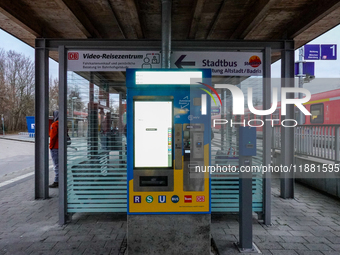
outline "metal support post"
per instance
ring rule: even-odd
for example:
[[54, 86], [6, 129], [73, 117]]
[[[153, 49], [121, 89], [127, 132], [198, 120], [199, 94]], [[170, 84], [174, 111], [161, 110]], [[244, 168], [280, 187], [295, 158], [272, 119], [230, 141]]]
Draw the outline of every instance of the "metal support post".
[[98, 153], [99, 144], [98, 133], [98, 103], [94, 103], [94, 76], [93, 72], [90, 73], [89, 90], [89, 95], [88, 116], [88, 136], [89, 148], [88, 153], [91, 164], [96, 164], [97, 157]]
[[336, 126], [335, 129], [335, 164], [338, 164], [339, 162], [339, 148], [340, 150], [339, 145], [339, 126]]
[[[253, 236], [252, 215], [252, 175], [251, 171], [247, 172], [240, 172], [239, 187], [239, 246], [240, 252], [244, 252], [253, 250], [253, 244], [252, 240]], [[251, 166], [252, 162], [252, 156], [239, 156], [239, 166]]]
[[[294, 88], [294, 47], [288, 47], [286, 43], [285, 49], [281, 52], [281, 87], [289, 87]], [[281, 138], [281, 145], [282, 165], [289, 167], [294, 164], [294, 128], [290, 127], [282, 127]], [[294, 172], [289, 172], [287, 173], [281, 173], [281, 180], [280, 185], [281, 197], [286, 199], [290, 198], [294, 198]], [[281, 120], [288, 119], [294, 119], [294, 105], [286, 105], [286, 116], [281, 116]], [[285, 96], [290, 99], [294, 98], [294, 93], [290, 93]]]
[[[299, 88], [303, 88], [304, 84], [303, 64], [303, 47], [302, 47], [300, 48], [299, 49], [299, 62], [298, 60], [299, 66], [299, 75], [298, 73], [299, 81]], [[305, 121], [304, 122], [305, 116], [300, 110], [298, 117], [299, 119], [297, 120], [299, 125], [303, 125]], [[303, 94], [301, 93], [299, 93], [299, 99], [303, 98]]]
[[[271, 49], [268, 47], [266, 47], [264, 53], [264, 66], [263, 89], [263, 109], [270, 109], [271, 105]], [[263, 186], [264, 184], [263, 193], [263, 197], [264, 205], [263, 210], [264, 216], [263, 220], [265, 225], [271, 225], [271, 172], [266, 172], [263, 177]], [[272, 128], [270, 122], [265, 120], [270, 119], [270, 116], [264, 116], [263, 143], [263, 165], [267, 166], [271, 164], [271, 150]]]
[[71, 109], [72, 113], [71, 111], [72, 125], [72, 137], [74, 137], [74, 100], [72, 96], [71, 101]]
[[[225, 143], [226, 132], [227, 128], [226, 129], [225, 125], [220, 125], [221, 135], [221, 151], [227, 151], [227, 149]], [[224, 106], [221, 105], [221, 119], [226, 119], [225, 110], [224, 111], [225, 104], [222, 105]], [[221, 98], [222, 102], [225, 103], [225, 90], [223, 89], [221, 89]]]
[[49, 179], [49, 132], [48, 127], [49, 105], [49, 51], [45, 48], [45, 39], [36, 39], [35, 60], [35, 199], [47, 199], [49, 196], [49, 189], [48, 185]]
[[123, 160], [123, 150], [125, 150], [126, 149], [122, 147], [126, 145], [123, 144], [123, 136], [124, 132], [123, 121], [123, 112], [122, 95], [123, 97], [122, 93], [119, 93], [119, 116], [118, 120], [119, 138], [119, 147], [120, 145], [119, 152], [119, 166], [120, 168]]
[[170, 68], [171, 45], [171, 14], [172, 0], [162, 0], [162, 50], [161, 54], [162, 62], [162, 68]]
[[258, 253], [259, 251], [255, 244], [253, 242], [253, 237], [252, 214], [253, 210], [252, 205], [252, 181], [253, 176], [252, 171], [248, 171], [252, 168], [252, 156], [256, 156], [256, 145], [257, 141], [256, 136], [256, 128], [252, 127], [241, 127], [240, 125], [239, 129], [239, 137], [238, 141], [239, 147], [239, 211], [239, 242], [237, 246], [240, 252], [245, 253]]
[[4, 114], [1, 114], [2, 126], [3, 136], [5, 136], [5, 132], [4, 123]]
[[67, 219], [67, 89], [66, 60], [66, 50], [64, 46], [60, 46], [59, 49], [59, 126], [58, 130], [59, 144], [59, 224], [62, 225], [66, 223]]
[[118, 123], [119, 133], [122, 134], [124, 133], [123, 119], [123, 115], [124, 111], [122, 102], [123, 98], [123, 94], [121, 93], [119, 93], [119, 116]]

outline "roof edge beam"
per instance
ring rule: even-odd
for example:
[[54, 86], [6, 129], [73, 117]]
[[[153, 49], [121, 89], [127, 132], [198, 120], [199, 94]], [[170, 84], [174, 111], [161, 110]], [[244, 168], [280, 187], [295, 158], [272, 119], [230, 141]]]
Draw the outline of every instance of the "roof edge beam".
[[4, 15], [9, 19], [32, 34], [37, 37], [61, 37], [58, 33], [52, 30], [44, 21], [40, 20], [33, 15], [32, 16], [33, 11], [29, 9], [23, 9], [22, 6], [24, 6], [21, 1], [17, 0], [16, 1], [10, 0], [0, 0], [0, 12]]
[[217, 22], [219, 18], [222, 13], [222, 11], [225, 5], [228, 0], [223, 0], [218, 9], [212, 20], [208, 29], [208, 31], [205, 37], [205, 39], [209, 39], [209, 38], [212, 34], [214, 29], [216, 26]]
[[[265, 41], [253, 40], [208, 40], [210, 41], [202, 40], [188, 40], [180, 41], [174, 40], [172, 43], [172, 51], [176, 50], [201, 51], [207, 51], [248, 50], [256, 50], [260, 51], [265, 49], [265, 47], [271, 47], [272, 51], [285, 49], [285, 45], [294, 45], [294, 40], [288, 40]], [[92, 48], [100, 50], [161, 50], [161, 40], [115, 40], [107, 39], [103, 40], [95, 39], [39, 39], [42, 40], [46, 40], [46, 47], [51, 50], [57, 50], [60, 45], [65, 45], [66, 48], [71, 49], [87, 49]]]
[[266, 16], [268, 12], [275, 2], [275, 0], [261, 0], [255, 2], [247, 13], [243, 18], [243, 21], [240, 23], [231, 36], [230, 39], [243, 39], [247, 37], [260, 23]]
[[116, 23], [124, 39], [128, 38], [127, 37], [127, 36], [123, 29], [122, 25], [117, 18], [117, 17], [116, 13], [111, 2], [111, 0], [108, 0], [108, 2], [110, 9], [112, 13], [113, 19]]
[[138, 39], [144, 38], [144, 36], [140, 20], [139, 13], [138, 9], [134, 0], [127, 0], [125, 1], [130, 11], [131, 20], [130, 20], [134, 29]]
[[190, 26], [188, 35], [188, 39], [195, 39], [198, 28], [198, 25], [201, 19], [201, 18], [203, 7], [205, 0], [197, 0], [196, 3], [196, 5], [193, 14], [192, 21]]
[[81, 8], [76, 1], [72, 0], [54, 0], [59, 6], [62, 10], [66, 12], [70, 18], [74, 21], [75, 25], [81, 30], [86, 37], [93, 37], [102, 38], [101, 34], [98, 31]]
[[287, 27], [287, 32], [288, 38], [294, 38], [322, 19], [333, 11], [340, 7], [340, 1], [338, 0], [319, 0], [315, 2], [315, 5], [313, 9], [309, 9], [305, 11], [300, 15], [298, 15], [302, 18], [298, 22], [294, 21], [290, 23]]

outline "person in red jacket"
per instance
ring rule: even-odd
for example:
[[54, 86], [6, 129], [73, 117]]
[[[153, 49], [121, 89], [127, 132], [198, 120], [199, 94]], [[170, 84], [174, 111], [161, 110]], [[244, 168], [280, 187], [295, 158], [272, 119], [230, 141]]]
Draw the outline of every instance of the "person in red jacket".
[[58, 111], [54, 111], [53, 114], [54, 121], [51, 126], [50, 133], [49, 131], [50, 138], [50, 142], [49, 146], [51, 153], [52, 160], [54, 165], [54, 169], [55, 175], [54, 182], [50, 185], [48, 186], [51, 188], [57, 188], [58, 186], [59, 167], [58, 160], [58, 144], [59, 146], [58, 139], [58, 127], [59, 123], [58, 119], [59, 117], [59, 113]]

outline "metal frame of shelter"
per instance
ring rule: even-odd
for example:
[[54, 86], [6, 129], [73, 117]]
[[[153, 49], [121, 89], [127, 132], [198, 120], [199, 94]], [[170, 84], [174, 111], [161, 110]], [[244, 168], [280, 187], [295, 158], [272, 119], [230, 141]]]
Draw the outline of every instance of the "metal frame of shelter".
[[[59, 57], [59, 176], [59, 224], [65, 224], [67, 220], [67, 191], [66, 187], [67, 151], [67, 129], [66, 125], [67, 119], [67, 91], [66, 87], [67, 81], [67, 63], [67, 49], [84, 49], [99, 50], [106, 49], [119, 51], [138, 50], [150, 50], [161, 51], [161, 41], [121, 40], [100, 40], [90, 39], [82, 40], [50, 39], [40, 38], [36, 40], [35, 55], [35, 90], [36, 94], [35, 109], [36, 127], [35, 142], [35, 199], [49, 199], [49, 182], [49, 151], [48, 147], [49, 139], [48, 129], [49, 75], [49, 51], [58, 51]], [[294, 87], [294, 40], [270, 41], [172, 41], [172, 51], [251, 51], [256, 51], [264, 53], [263, 86], [263, 109], [269, 109], [271, 105], [271, 52], [281, 52], [281, 87]], [[294, 128], [283, 128], [282, 135], [282, 165], [288, 165], [293, 164], [294, 154]], [[270, 173], [266, 173], [263, 183], [263, 220], [266, 225], [271, 225], [271, 182]], [[294, 198], [294, 178], [292, 173], [285, 173], [281, 179], [281, 198]], [[271, 164], [271, 136], [263, 136], [263, 165]], [[288, 105], [285, 119], [294, 119], [294, 105]], [[265, 120], [271, 118], [264, 115], [264, 132], [270, 134], [271, 123]], [[295, 94], [289, 93], [286, 98], [293, 98]]]

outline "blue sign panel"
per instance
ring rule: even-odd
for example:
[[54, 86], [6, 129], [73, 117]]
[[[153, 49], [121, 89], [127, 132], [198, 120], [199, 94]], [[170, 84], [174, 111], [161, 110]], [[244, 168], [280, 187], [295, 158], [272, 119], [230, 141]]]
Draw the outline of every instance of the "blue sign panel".
[[141, 196], [134, 196], [134, 203], [141, 203]]
[[337, 58], [337, 45], [335, 44], [324, 44], [326, 45], [321, 45], [321, 60], [336, 60]]
[[305, 62], [307, 63], [303, 63], [303, 74], [313, 75], [314, 77], [315, 73], [315, 62]]
[[[314, 74], [315, 72], [315, 62], [307, 62], [303, 63], [302, 75], [303, 74], [316, 75]], [[295, 63], [295, 75], [298, 75], [299, 73], [299, 63]]]
[[304, 48], [304, 60], [319, 60], [320, 58], [320, 45], [315, 45], [311, 44], [309, 45], [305, 45]]
[[[315, 62], [306, 62], [304, 63], [303, 64], [303, 74], [306, 75], [306, 74], [315, 76]], [[299, 63], [295, 63], [295, 75], [298, 75], [299, 73]]]
[[28, 133], [35, 133], [35, 117], [33, 116], [26, 116], [26, 120], [27, 124]]
[[179, 201], [179, 197], [177, 195], [173, 195], [171, 199], [172, 202], [174, 203], [178, 203]]
[[211, 113], [214, 113], [219, 114], [220, 112], [220, 108], [218, 107], [211, 106]]
[[166, 196], [164, 195], [159, 195], [158, 198], [158, 202], [161, 203], [166, 203]]

